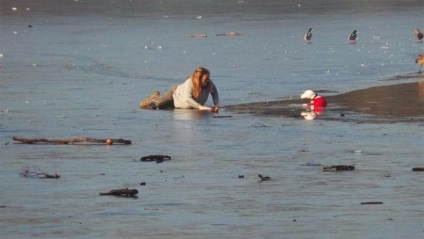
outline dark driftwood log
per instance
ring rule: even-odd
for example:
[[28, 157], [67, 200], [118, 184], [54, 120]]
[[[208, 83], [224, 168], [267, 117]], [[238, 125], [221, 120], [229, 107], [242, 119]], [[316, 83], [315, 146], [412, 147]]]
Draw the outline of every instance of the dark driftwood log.
[[[41, 143], [60, 144], [69, 144], [81, 142], [97, 143], [106, 144], [108, 139], [99, 139], [82, 137], [82, 138], [61, 139], [46, 139], [42, 138], [36, 139], [32, 139], [17, 137], [13, 137], [13, 140], [18, 141], [22, 143], [29, 144]], [[111, 139], [113, 144], [131, 144], [131, 140], [117, 139]]]
[[145, 156], [141, 157], [140, 161], [145, 162], [149, 162], [156, 161], [158, 163], [169, 160], [171, 160], [171, 157], [167, 155], [148, 155], [150, 156]]
[[375, 201], [372, 201], [368, 202], [361, 202], [361, 205], [365, 205], [378, 204], [383, 204], [383, 202]]
[[424, 171], [424, 167], [414, 167], [413, 169], [412, 167], [412, 171]]
[[325, 171], [350, 171], [355, 169], [356, 168], [352, 165], [331, 165], [327, 166], [322, 166], [322, 170]]
[[103, 196], [104, 195], [120, 196], [129, 197], [136, 197], [137, 193], [138, 195], [138, 190], [136, 189], [130, 189], [127, 188], [123, 189], [118, 189], [112, 190], [106, 193], [98, 193]]

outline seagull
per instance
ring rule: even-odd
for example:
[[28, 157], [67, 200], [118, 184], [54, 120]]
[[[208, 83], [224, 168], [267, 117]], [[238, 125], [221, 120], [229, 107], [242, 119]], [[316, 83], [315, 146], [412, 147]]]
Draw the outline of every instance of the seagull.
[[424, 64], [424, 54], [422, 54], [417, 57], [415, 62], [420, 66], [420, 68], [418, 72], [420, 75], [421, 73], [421, 69]]
[[305, 34], [304, 39], [306, 43], [311, 43], [312, 35], [312, 33], [310, 33], [314, 30], [311, 28], [309, 28], [308, 32]]
[[424, 34], [420, 31], [421, 30], [417, 28], [415, 29], [416, 39], [417, 39], [416, 41], [417, 43], [421, 43], [423, 42], [422, 38], [423, 40]]
[[351, 44], [355, 44], [356, 43], [357, 35], [357, 30], [355, 30], [348, 36], [350, 37], [348, 37]]

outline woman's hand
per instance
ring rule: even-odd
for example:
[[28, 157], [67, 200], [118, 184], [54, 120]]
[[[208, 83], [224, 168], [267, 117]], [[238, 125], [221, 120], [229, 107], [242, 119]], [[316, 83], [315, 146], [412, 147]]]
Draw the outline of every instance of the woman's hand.
[[197, 109], [204, 111], [212, 111], [212, 108], [207, 106], [201, 106]]
[[219, 109], [219, 107], [217, 106], [212, 107], [204, 106], [200, 106], [199, 109], [200, 110], [213, 112], [214, 113], [218, 113]]
[[213, 108], [212, 106], [211, 112], [216, 113], [218, 113], [219, 109], [219, 107], [218, 106], [214, 106]]

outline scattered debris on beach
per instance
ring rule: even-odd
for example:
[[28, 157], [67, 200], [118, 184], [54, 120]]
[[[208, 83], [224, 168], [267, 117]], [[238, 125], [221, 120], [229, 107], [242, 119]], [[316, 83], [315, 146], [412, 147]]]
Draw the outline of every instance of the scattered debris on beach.
[[157, 163], [161, 163], [165, 161], [171, 160], [171, 156], [165, 155], [147, 155], [149, 156], [144, 156], [140, 158], [140, 161], [145, 162], [153, 162], [153, 161]]
[[80, 143], [82, 142], [87, 143], [108, 144], [106, 145], [119, 144], [132, 144], [131, 140], [119, 139], [113, 139], [109, 138], [105, 139], [100, 139], [83, 137], [79, 138], [61, 139], [53, 139], [37, 138], [33, 139], [18, 137], [13, 137], [13, 140], [18, 141], [25, 144], [46, 143], [51, 144], [67, 144]]
[[351, 171], [355, 169], [355, 166], [351, 165], [329, 165], [325, 166], [322, 166], [322, 170], [325, 171]]
[[22, 176], [28, 178], [32, 178], [51, 179], [56, 179], [60, 178], [60, 175], [56, 174], [50, 174], [43, 171], [38, 168], [34, 167], [31, 170], [29, 167], [25, 167], [20, 174]]
[[125, 197], [129, 197], [136, 198], [138, 193], [138, 190], [136, 189], [131, 189], [126, 188], [122, 189], [118, 189], [110, 190], [109, 192], [103, 193], [98, 193], [103, 196], [107, 195], [116, 196]]

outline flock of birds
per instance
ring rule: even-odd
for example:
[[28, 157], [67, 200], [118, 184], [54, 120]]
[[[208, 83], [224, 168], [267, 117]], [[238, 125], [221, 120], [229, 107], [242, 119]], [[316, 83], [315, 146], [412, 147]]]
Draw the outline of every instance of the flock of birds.
[[[416, 42], [418, 43], [422, 43], [423, 41], [424, 35], [421, 31], [421, 30], [417, 28], [414, 30], [416, 37]], [[424, 65], [424, 53], [422, 54], [421, 54], [416, 58], [416, 62], [420, 67], [418, 73], [421, 74], [421, 70]], [[353, 30], [353, 31], [348, 37], [349, 43], [351, 44], [355, 44], [357, 39], [357, 30]], [[307, 44], [311, 43], [312, 38], [312, 34], [313, 28], [309, 28], [309, 29], [305, 35], [304, 34], [304, 39]]]
[[[416, 37], [417, 44], [418, 43], [422, 43], [423, 41], [424, 35], [421, 31], [421, 30], [417, 28], [414, 30]], [[349, 43], [354, 44], [356, 43], [357, 37], [357, 30], [353, 30], [353, 31], [348, 37]], [[309, 29], [305, 35], [304, 34], [304, 39], [306, 43], [311, 43], [312, 38], [312, 34], [313, 28], [309, 28]]]
[[[351, 44], [355, 44], [357, 39], [357, 30], [353, 30], [353, 31], [348, 37], [349, 43]], [[311, 43], [312, 38], [312, 34], [313, 28], [309, 28], [309, 29], [305, 35], [304, 34], [304, 39], [306, 43]], [[423, 38], [421, 32], [421, 39]], [[418, 31], [420, 30], [418, 29], [417, 29]]]

